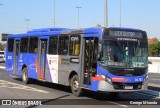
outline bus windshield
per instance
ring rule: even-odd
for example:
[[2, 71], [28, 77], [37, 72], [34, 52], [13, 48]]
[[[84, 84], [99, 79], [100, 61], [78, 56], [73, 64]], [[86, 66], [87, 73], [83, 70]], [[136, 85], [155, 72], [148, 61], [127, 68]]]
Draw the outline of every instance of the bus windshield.
[[104, 40], [103, 43], [103, 50], [102, 65], [105, 66], [111, 67], [124, 68], [136, 68], [134, 67], [141, 68], [146, 68], [147, 66], [147, 43], [143, 43], [139, 41], [138, 42], [126, 41], [112, 41]]

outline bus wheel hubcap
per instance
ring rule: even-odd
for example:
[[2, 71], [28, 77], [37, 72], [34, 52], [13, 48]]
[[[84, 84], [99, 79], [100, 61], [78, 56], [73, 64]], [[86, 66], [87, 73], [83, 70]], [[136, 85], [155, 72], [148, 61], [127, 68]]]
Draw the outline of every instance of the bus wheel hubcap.
[[78, 90], [78, 88], [79, 84], [77, 80], [76, 79], [73, 83], [73, 90], [76, 90], [74, 91]]
[[23, 75], [23, 81], [26, 81], [26, 72], [24, 72]]

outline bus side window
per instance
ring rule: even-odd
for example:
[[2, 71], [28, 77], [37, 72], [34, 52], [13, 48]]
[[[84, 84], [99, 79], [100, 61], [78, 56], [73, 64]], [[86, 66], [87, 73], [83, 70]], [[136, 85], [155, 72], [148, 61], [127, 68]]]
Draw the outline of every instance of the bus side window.
[[46, 52], [46, 43], [47, 45], [46, 41], [42, 41], [41, 46], [41, 54], [45, 54]]
[[49, 52], [47, 53], [55, 55], [58, 53], [57, 47], [58, 49], [58, 36], [51, 36], [49, 42]]
[[58, 53], [62, 55], [67, 55], [68, 53], [68, 48], [69, 36], [65, 35], [66, 36], [60, 36], [59, 40], [59, 44]]
[[24, 38], [21, 38], [20, 48], [20, 52], [23, 53], [27, 53], [28, 51], [28, 40], [30, 40], [26, 37], [22, 37]]
[[34, 53], [38, 53], [38, 48], [35, 48], [34, 51]]
[[79, 55], [80, 51], [80, 36], [71, 36], [70, 39], [70, 55], [77, 56]]
[[8, 43], [7, 41], [8, 47], [8, 52], [13, 52], [14, 40], [15, 39], [12, 38], [8, 39]]
[[[34, 53], [34, 54], [38, 52], [38, 37], [31, 37], [30, 39], [29, 46], [30, 44], [29, 49], [29, 53]], [[36, 50], [37, 47], [37, 52]]]

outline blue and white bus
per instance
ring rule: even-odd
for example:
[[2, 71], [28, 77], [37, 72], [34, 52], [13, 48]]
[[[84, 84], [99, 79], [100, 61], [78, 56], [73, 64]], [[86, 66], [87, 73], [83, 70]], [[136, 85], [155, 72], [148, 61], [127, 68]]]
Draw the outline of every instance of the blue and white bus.
[[148, 80], [148, 44], [147, 35], [145, 31], [137, 29], [125, 28], [90, 28], [74, 30], [75, 29], [57, 28], [48, 28], [44, 29], [36, 29], [23, 34], [12, 34], [7, 37], [6, 58], [6, 69], [10, 74], [17, 75], [21, 76], [24, 83], [28, 83], [32, 79], [36, 79], [42, 81], [50, 82], [67, 86], [71, 86], [72, 93], [76, 96], [80, 96], [83, 89], [88, 89], [94, 91], [103, 91], [117, 94], [121, 92], [129, 92], [142, 91], [147, 90]]

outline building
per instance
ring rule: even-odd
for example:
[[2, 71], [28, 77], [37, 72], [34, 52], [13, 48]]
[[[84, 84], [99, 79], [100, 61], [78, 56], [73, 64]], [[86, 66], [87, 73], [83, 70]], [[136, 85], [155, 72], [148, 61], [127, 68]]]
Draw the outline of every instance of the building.
[[148, 44], [151, 44], [157, 42], [159, 40], [156, 38], [148, 38]]

